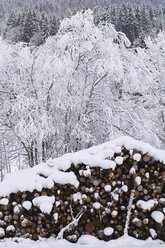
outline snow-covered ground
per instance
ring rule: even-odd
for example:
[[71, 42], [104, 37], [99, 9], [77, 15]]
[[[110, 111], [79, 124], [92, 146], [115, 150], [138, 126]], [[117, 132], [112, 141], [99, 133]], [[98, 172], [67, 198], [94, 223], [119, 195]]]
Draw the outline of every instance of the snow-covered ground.
[[139, 247], [146, 248], [165, 248], [165, 243], [162, 241], [149, 239], [145, 241], [135, 239], [135, 238], [124, 236], [116, 240], [113, 240], [108, 242], [100, 241], [94, 237], [88, 235], [84, 235], [79, 239], [78, 243], [74, 244], [69, 242], [65, 240], [55, 240], [54, 238], [44, 239], [43, 239], [39, 241], [33, 241], [26, 239], [17, 239], [19, 238], [11, 239], [6, 239], [2, 241], [0, 241], [0, 248], [85, 248], [96, 248], [94, 247], [101, 248], [112, 248], [110, 247], [119, 248], [135, 248]]

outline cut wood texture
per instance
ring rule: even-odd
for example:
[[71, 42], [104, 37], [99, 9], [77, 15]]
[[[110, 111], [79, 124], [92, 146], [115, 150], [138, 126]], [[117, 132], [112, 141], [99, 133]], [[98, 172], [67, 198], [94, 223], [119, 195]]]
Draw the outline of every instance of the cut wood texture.
[[[74, 164], [65, 172], [74, 172], [80, 184], [77, 188], [69, 184], [65, 185], [58, 184], [54, 184], [52, 188], [44, 188], [41, 192], [36, 190], [32, 192], [27, 191], [15, 193], [0, 198], [0, 230], [5, 231], [0, 233], [0, 238], [11, 237], [24, 237], [36, 240], [40, 237], [47, 238], [51, 236], [58, 236], [59, 232], [65, 238], [72, 242], [76, 242], [81, 235], [89, 233], [101, 239], [106, 240], [117, 238], [123, 235], [126, 223], [126, 219], [129, 224], [128, 229], [128, 234], [139, 239], [147, 239], [148, 237], [157, 238], [165, 241], [165, 218], [161, 217], [165, 215], [165, 165], [155, 160], [147, 154], [142, 154], [136, 150], [131, 152], [123, 147], [120, 152], [115, 153], [112, 160], [119, 162], [115, 169], [105, 169], [98, 167], [90, 167], [84, 164]], [[44, 205], [40, 206], [33, 200], [42, 197], [56, 197], [49, 212], [45, 212]], [[131, 204], [129, 216], [128, 215], [128, 205], [130, 201], [130, 195], [132, 190], [134, 190], [134, 197]], [[155, 210], [160, 216], [160, 219], [154, 219], [152, 214]], [[105, 234], [108, 227], [112, 228], [112, 233]], [[154, 236], [151, 235], [151, 229], [155, 230]], [[4, 199], [7, 199], [7, 205]], [[121, 165], [120, 161], [123, 161]]]

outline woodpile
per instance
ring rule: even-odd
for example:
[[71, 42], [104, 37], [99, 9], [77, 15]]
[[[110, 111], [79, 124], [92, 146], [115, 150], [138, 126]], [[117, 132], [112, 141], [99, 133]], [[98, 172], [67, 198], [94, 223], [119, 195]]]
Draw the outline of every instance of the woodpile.
[[0, 199], [0, 238], [11, 237], [24, 237], [36, 240], [40, 237], [47, 238], [51, 236], [59, 238], [64, 238], [75, 243], [82, 234], [90, 234], [106, 241], [117, 238], [127, 233], [131, 236], [141, 239], [146, 239], [149, 237], [165, 241], [165, 165], [155, 160], [147, 154], [143, 154], [135, 150], [130, 151], [123, 147], [122, 150], [114, 155], [113, 159], [117, 164], [115, 170], [111, 169], [104, 169], [100, 167], [90, 167], [84, 164], [74, 164], [67, 170], [74, 172], [80, 184], [77, 188], [69, 184], [64, 185], [56, 184], [49, 189], [45, 188], [40, 191], [35, 190], [32, 192], [27, 191], [23, 192], [13, 193]]

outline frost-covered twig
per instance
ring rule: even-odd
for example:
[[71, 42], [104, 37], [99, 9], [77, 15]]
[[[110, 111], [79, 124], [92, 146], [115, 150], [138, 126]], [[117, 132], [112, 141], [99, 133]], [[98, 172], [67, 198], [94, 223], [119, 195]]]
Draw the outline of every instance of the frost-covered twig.
[[79, 221], [83, 214], [83, 209], [81, 209], [79, 213], [78, 213], [76, 217], [73, 216], [73, 211], [71, 206], [71, 214], [73, 221], [71, 222], [65, 227], [61, 229], [56, 239], [63, 239], [64, 232], [70, 228], [70, 226], [77, 226]]
[[130, 221], [130, 217], [132, 208], [133, 200], [134, 200], [135, 188], [131, 191], [130, 198], [128, 208], [126, 220], [124, 231], [124, 235], [128, 235], [128, 230]]

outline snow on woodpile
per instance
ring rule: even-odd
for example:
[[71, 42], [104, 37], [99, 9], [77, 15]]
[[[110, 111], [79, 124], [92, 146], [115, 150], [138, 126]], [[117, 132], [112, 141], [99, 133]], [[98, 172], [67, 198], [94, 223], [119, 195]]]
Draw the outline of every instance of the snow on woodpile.
[[0, 183], [0, 238], [16, 236], [22, 236], [37, 240], [39, 236], [44, 237], [54, 236], [58, 239], [65, 238], [75, 243], [81, 235], [88, 233], [106, 241], [112, 239], [120, 237], [125, 233], [140, 239], [145, 239], [149, 237], [158, 238], [165, 241], [165, 184], [165, 151], [157, 149], [147, 144], [128, 137], [122, 137], [115, 140], [79, 152], [67, 154], [59, 158], [49, 160], [45, 163], [39, 165], [33, 168], [23, 170], [7, 175], [2, 183]]
[[[123, 157], [117, 156], [114, 161], [113, 159], [115, 151], [122, 148], [120, 147], [124, 147], [128, 150], [137, 150], [143, 154], [147, 154], [150, 156], [163, 163], [165, 163], [165, 151], [156, 149], [148, 144], [124, 136], [113, 141], [108, 142], [101, 145], [84, 150], [74, 153], [65, 154], [65, 155], [59, 158], [49, 160], [45, 163], [34, 167], [35, 168], [26, 169], [7, 175], [2, 183], [0, 183], [0, 196], [4, 196], [21, 191], [25, 191], [27, 190], [31, 192], [36, 189], [40, 191], [44, 188], [51, 188], [55, 183], [64, 184], [71, 184], [78, 188], [79, 184], [76, 175], [72, 172], [66, 172], [72, 165], [83, 164], [87, 165], [91, 167], [99, 167], [103, 169], [110, 169], [114, 170], [116, 168], [116, 164], [120, 166], [123, 162]], [[136, 154], [133, 156], [133, 160], [137, 161], [141, 155]]]

